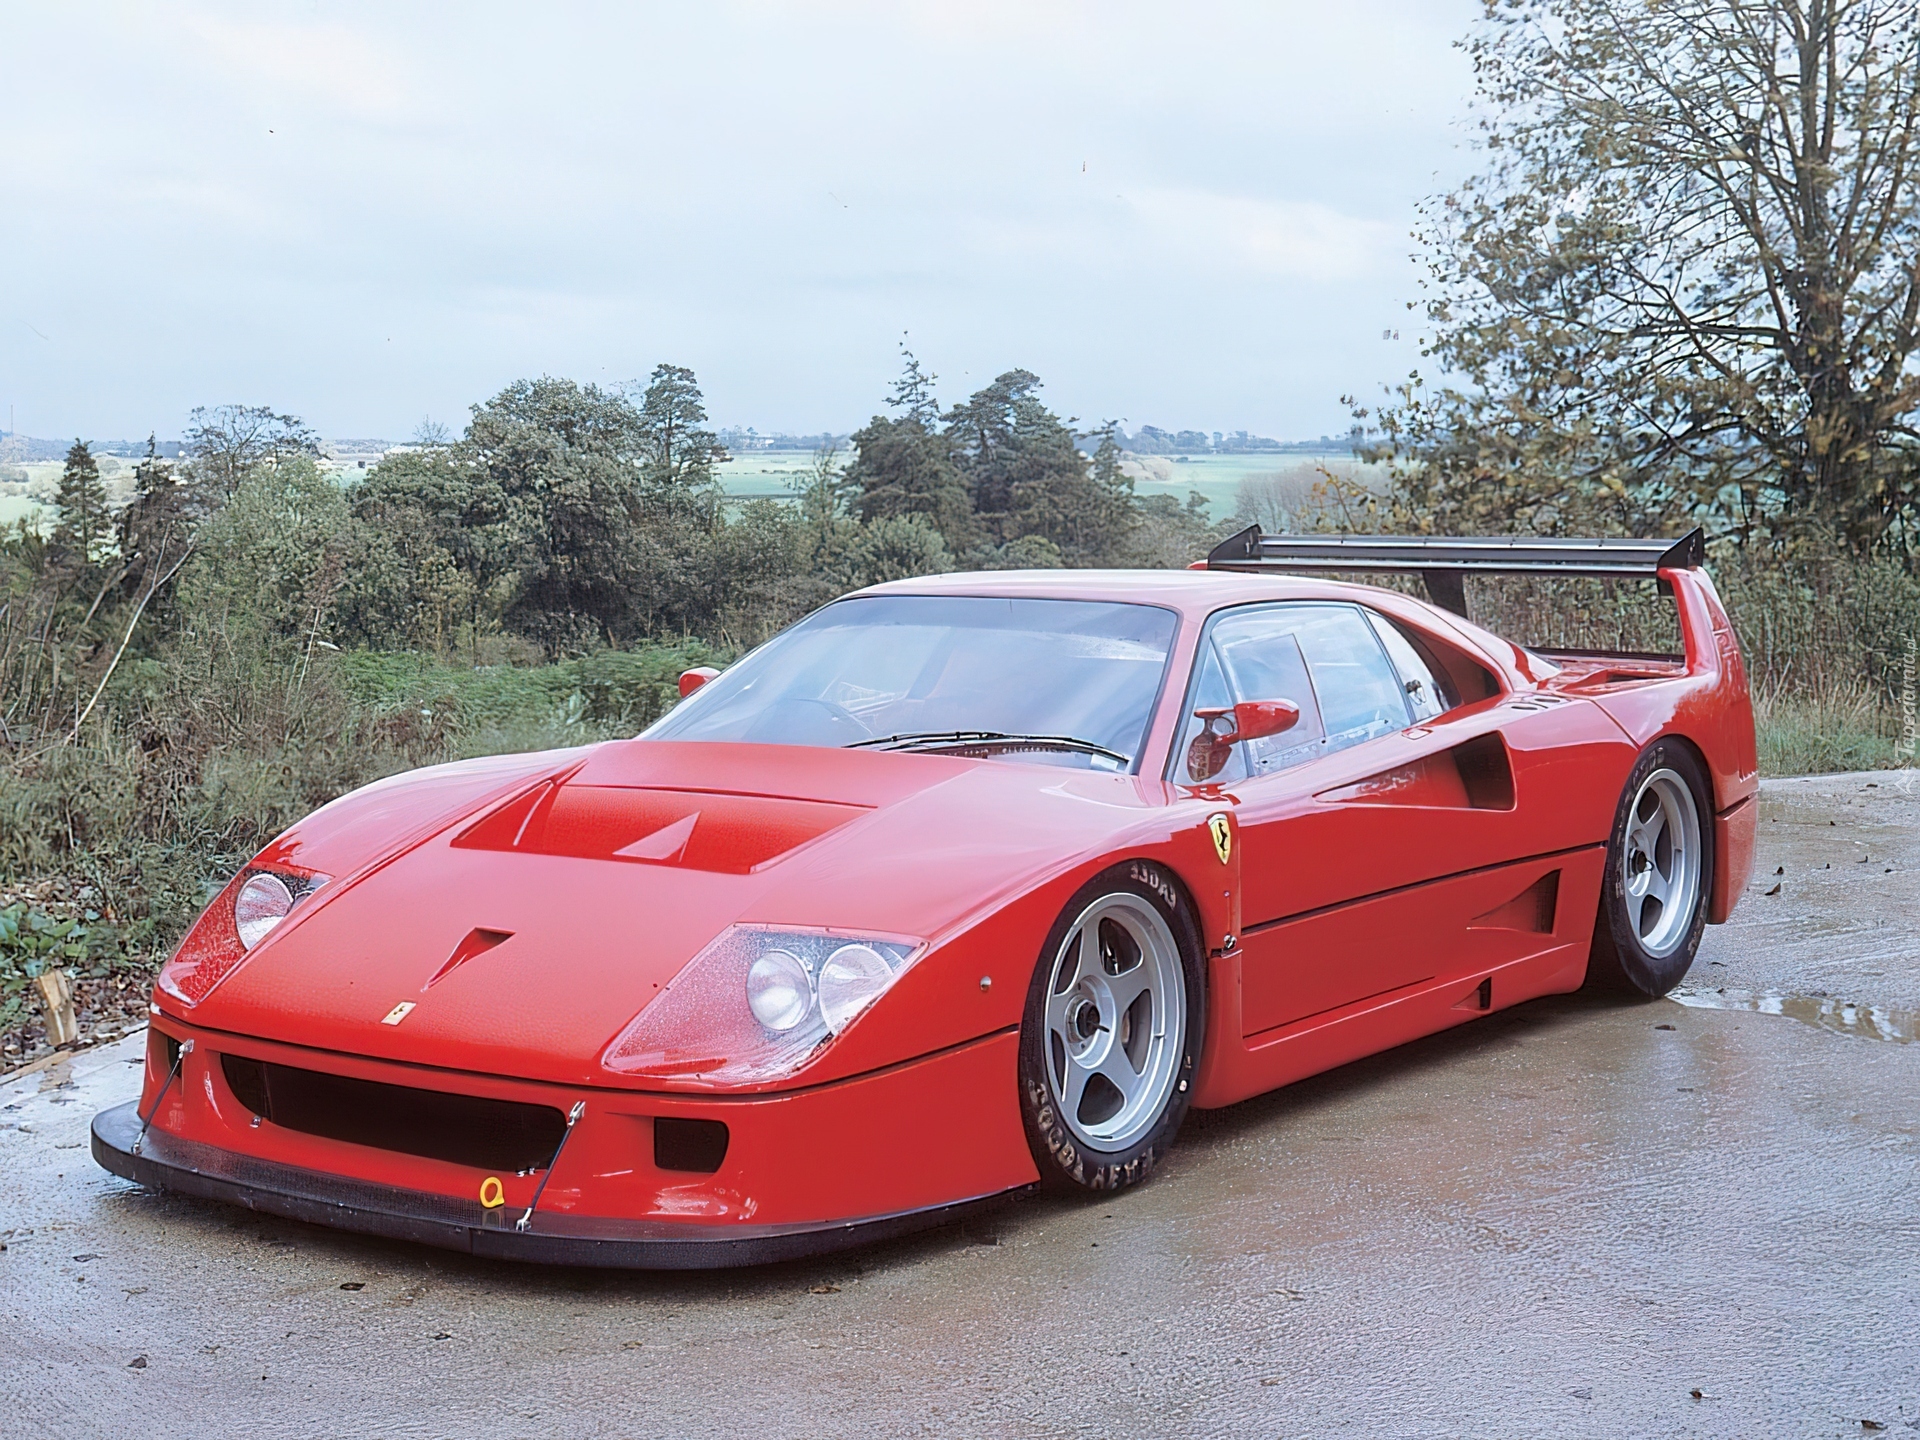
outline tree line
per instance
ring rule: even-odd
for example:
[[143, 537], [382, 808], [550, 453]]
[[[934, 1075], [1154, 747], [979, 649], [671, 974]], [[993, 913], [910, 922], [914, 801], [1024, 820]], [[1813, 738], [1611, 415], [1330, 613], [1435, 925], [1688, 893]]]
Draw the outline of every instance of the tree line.
[[337, 568], [324, 603], [338, 643], [447, 652], [499, 633], [524, 638], [550, 657], [652, 637], [689, 635], [752, 644], [839, 593], [889, 579], [955, 569], [1185, 563], [1211, 536], [1202, 510], [1135, 496], [1109, 426], [1085, 436], [1045, 406], [1033, 374], [1016, 369], [946, 410], [911, 353], [886, 409], [852, 435], [850, 454], [823, 445], [795, 502], [728, 499], [715, 473], [728, 454], [708, 423], [696, 377], [686, 368], [662, 364], [637, 395], [553, 378], [520, 381], [475, 408], [463, 435], [388, 458], [342, 495]]
[[697, 637], [726, 647], [755, 643], [838, 594], [884, 580], [957, 569], [1184, 564], [1215, 538], [1201, 502], [1135, 495], [1112, 423], [1085, 433], [1047, 407], [1034, 374], [1014, 369], [949, 407], [937, 400], [934, 377], [903, 347], [904, 370], [879, 413], [852, 435], [848, 451], [822, 446], [795, 500], [729, 499], [717, 476], [729, 454], [713, 430], [693, 371], [663, 363], [644, 384], [615, 390], [553, 377], [520, 380], [475, 407], [460, 435], [435, 428], [346, 484], [324, 467], [316, 434], [294, 415], [234, 404], [194, 411], [178, 463], [149, 446], [124, 506], [111, 507], [93, 455], [77, 440], [68, 455], [47, 536], [21, 521], [0, 543], [0, 666], [8, 734], [78, 727], [107, 666], [188, 651], [211, 625], [267, 651], [412, 650], [446, 658], [548, 660], [649, 640]]

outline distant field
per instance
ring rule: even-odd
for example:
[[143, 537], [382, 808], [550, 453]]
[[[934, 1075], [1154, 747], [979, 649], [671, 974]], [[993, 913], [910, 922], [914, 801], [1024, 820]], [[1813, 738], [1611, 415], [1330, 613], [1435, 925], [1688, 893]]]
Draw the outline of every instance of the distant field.
[[[36, 529], [43, 531], [50, 529], [54, 518], [50, 507], [26, 494], [0, 494], [0, 525], [10, 526], [23, 518], [28, 519]], [[64, 465], [58, 461], [36, 461], [17, 465], [28, 475], [28, 484], [35, 491], [49, 494], [57, 483]], [[130, 475], [130, 469], [121, 473]]]
[[46, 514], [45, 507], [23, 495], [0, 495], [0, 525], [10, 526], [20, 519], [27, 518], [32, 520], [36, 529], [43, 527]]
[[[1184, 457], [1130, 456], [1125, 465], [1141, 496], [1165, 494], [1184, 504], [1189, 493], [1198, 492], [1206, 499], [1210, 516], [1217, 520], [1233, 513], [1241, 480], [1254, 476], [1306, 471], [1322, 465], [1342, 474], [1368, 479], [1373, 468], [1357, 464], [1349, 453], [1280, 453]], [[797, 495], [814, 463], [811, 452], [773, 451], [736, 456], [718, 468], [718, 477], [727, 494], [736, 499], [766, 498], [789, 499]], [[24, 495], [0, 495], [0, 524], [10, 525], [25, 516], [44, 529], [52, 520], [50, 508]], [[58, 482], [60, 462], [36, 462], [25, 467], [33, 481]], [[128, 484], [132, 473], [129, 465], [110, 481], [110, 493]], [[351, 467], [337, 470], [344, 484], [361, 477], [363, 473]]]
[[[733, 457], [717, 469], [719, 480], [728, 494], [736, 498], [790, 498], [798, 492], [813, 464], [813, 453], [800, 451], [761, 451]], [[843, 451], [842, 464], [847, 459]]]
[[[765, 497], [787, 499], [796, 495], [812, 465], [812, 454], [800, 452], [767, 452], [734, 459], [719, 468], [719, 479], [729, 495], [738, 499]], [[0, 495], [0, 525], [11, 525], [24, 516], [44, 530], [52, 524], [51, 508], [23, 494]], [[59, 462], [35, 462], [24, 466], [32, 482], [57, 483], [62, 467]], [[328, 467], [344, 485], [364, 478], [365, 472], [352, 465]], [[130, 466], [113, 479], [124, 482], [130, 480]], [[110, 480], [109, 493], [116, 499], [124, 498]]]
[[1349, 451], [1319, 453], [1288, 452], [1186, 457], [1142, 456], [1129, 457], [1126, 468], [1136, 479], [1136, 493], [1143, 496], [1167, 494], [1184, 504], [1189, 493], [1198, 492], [1207, 500], [1209, 516], [1218, 521], [1234, 512], [1241, 481], [1251, 477], [1287, 473], [1310, 472], [1321, 466], [1344, 476], [1371, 481], [1379, 468], [1357, 463]]
[[[1141, 496], [1167, 494], [1184, 504], [1190, 492], [1198, 492], [1206, 499], [1209, 514], [1217, 520], [1233, 513], [1243, 478], [1312, 469], [1323, 464], [1338, 473], [1363, 479], [1371, 478], [1373, 467], [1359, 465], [1347, 451], [1324, 453], [1283, 452], [1191, 457], [1130, 456], [1124, 465]], [[790, 498], [804, 483], [814, 459], [809, 452], [774, 451], [733, 457], [717, 471], [723, 487], [734, 498]]]

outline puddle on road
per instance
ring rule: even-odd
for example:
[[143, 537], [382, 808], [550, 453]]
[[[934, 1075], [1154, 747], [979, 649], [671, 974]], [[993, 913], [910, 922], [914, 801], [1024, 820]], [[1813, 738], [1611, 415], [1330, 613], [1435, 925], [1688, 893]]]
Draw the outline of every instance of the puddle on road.
[[1755, 993], [1733, 990], [1709, 990], [1682, 987], [1671, 992], [1668, 998], [1683, 1006], [1784, 1016], [1836, 1033], [1862, 1038], [1907, 1043], [1915, 1039], [1920, 1012], [1863, 1004], [1826, 997], [1785, 994], [1770, 991]]

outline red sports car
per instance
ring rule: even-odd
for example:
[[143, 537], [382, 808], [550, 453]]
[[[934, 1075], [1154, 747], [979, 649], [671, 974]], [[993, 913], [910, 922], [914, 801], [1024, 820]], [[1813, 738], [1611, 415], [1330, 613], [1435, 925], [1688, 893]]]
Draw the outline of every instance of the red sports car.
[[[1688, 970], [1704, 924], [1726, 919], [1752, 864], [1756, 778], [1752, 712], [1736, 640], [1691, 536], [1680, 542], [1266, 538], [1250, 529], [1189, 572], [1009, 571], [884, 584], [832, 603], [721, 673], [688, 672], [682, 703], [637, 739], [443, 766], [383, 781], [325, 806], [264, 849], [211, 904], [158, 976], [141, 1100], [95, 1117], [94, 1157], [128, 1179], [326, 1224], [492, 1255], [568, 1263], [680, 1268], [766, 1261], [902, 1232], [1035, 1184], [1099, 1191], [1145, 1180], [1193, 1106], [1217, 1107], [1595, 976], [1643, 995], [1662, 995]], [[1461, 576], [1478, 571], [1656, 577], [1677, 606], [1683, 656], [1541, 653], [1468, 623]], [[1437, 603], [1297, 572], [1421, 571]]]

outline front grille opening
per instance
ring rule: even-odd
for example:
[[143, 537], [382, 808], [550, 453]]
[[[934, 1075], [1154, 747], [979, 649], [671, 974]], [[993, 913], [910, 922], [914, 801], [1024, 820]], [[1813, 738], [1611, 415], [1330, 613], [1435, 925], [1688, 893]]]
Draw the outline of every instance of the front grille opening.
[[658, 1169], [710, 1174], [719, 1170], [727, 1154], [730, 1138], [728, 1126], [720, 1121], [667, 1117], [656, 1117], [653, 1123], [655, 1164]]
[[554, 1107], [406, 1087], [306, 1070], [227, 1054], [220, 1057], [226, 1082], [239, 1102], [268, 1122], [303, 1133], [495, 1171], [528, 1171], [546, 1168], [566, 1129], [564, 1112]]

